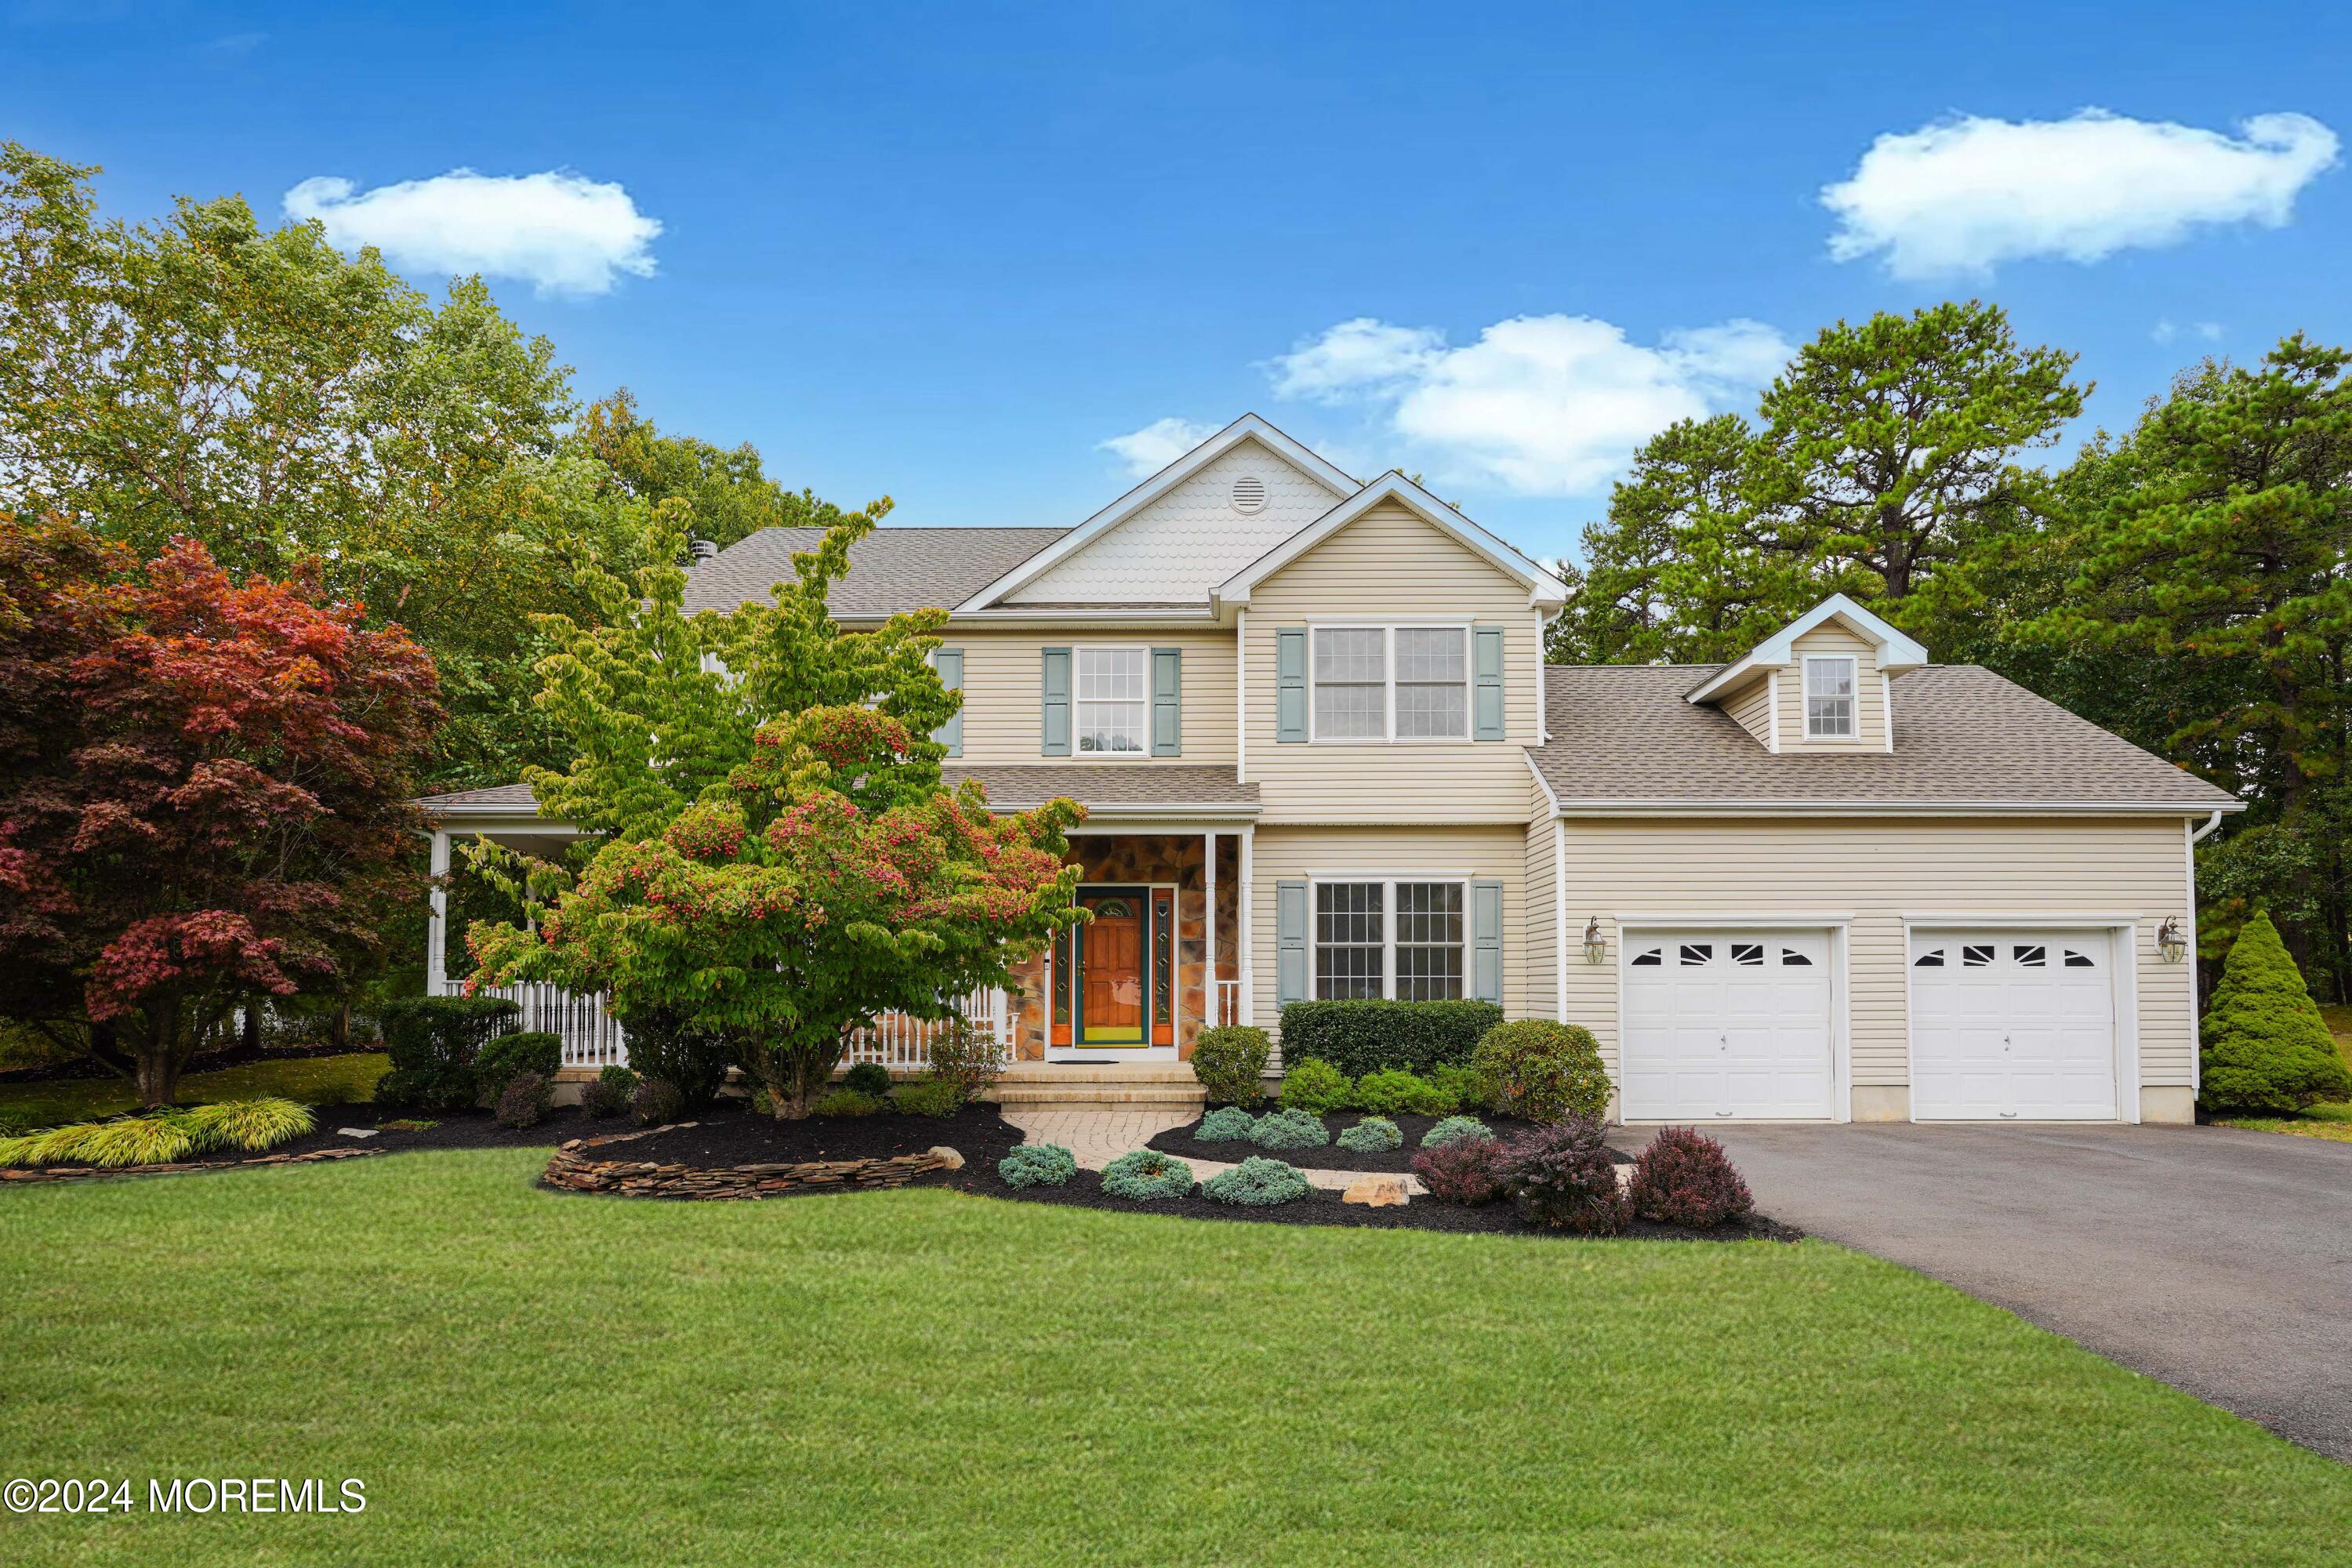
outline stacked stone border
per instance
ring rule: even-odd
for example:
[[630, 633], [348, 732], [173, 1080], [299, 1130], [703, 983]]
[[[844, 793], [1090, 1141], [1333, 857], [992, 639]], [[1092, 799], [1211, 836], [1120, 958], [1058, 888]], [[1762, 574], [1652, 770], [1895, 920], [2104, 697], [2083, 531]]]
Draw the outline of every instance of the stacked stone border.
[[191, 1173], [266, 1166], [287, 1165], [373, 1156], [391, 1152], [383, 1149], [351, 1147], [328, 1147], [299, 1154], [268, 1155], [236, 1161], [192, 1162], [107, 1168], [84, 1167], [0, 1169], [0, 1184], [70, 1182], [101, 1178]]
[[925, 1152], [886, 1158], [793, 1163], [766, 1163], [716, 1168], [592, 1157], [590, 1152], [698, 1125], [688, 1122], [625, 1133], [567, 1141], [551, 1156], [542, 1178], [546, 1185], [564, 1191], [695, 1200], [745, 1200], [791, 1193], [829, 1189], [874, 1190], [898, 1187], [919, 1174], [961, 1169], [965, 1162], [954, 1149], [938, 1145]]

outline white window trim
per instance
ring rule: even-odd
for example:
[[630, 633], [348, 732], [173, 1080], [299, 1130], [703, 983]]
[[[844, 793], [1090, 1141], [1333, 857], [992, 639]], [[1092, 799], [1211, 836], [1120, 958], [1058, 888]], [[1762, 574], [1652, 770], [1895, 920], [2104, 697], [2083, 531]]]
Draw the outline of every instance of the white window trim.
[[1319, 932], [1314, 928], [1319, 913], [1319, 887], [1326, 885], [1375, 884], [1382, 888], [1381, 923], [1382, 982], [1380, 1000], [1396, 998], [1396, 889], [1402, 884], [1420, 885], [1448, 884], [1461, 889], [1463, 926], [1462, 952], [1462, 1000], [1471, 1000], [1475, 942], [1473, 931], [1472, 883], [1477, 879], [1475, 874], [1398, 874], [1391, 872], [1366, 872], [1358, 874], [1315, 873], [1308, 876], [1307, 918], [1310, 923], [1307, 944], [1309, 999], [1325, 1000], [1319, 994]]
[[[1071, 654], [1070, 691], [1070, 761], [1124, 763], [1150, 760], [1153, 715], [1153, 684], [1152, 645], [1118, 642], [1069, 644]], [[1132, 752], [1087, 752], [1079, 744], [1082, 733], [1079, 659], [1084, 653], [1116, 652], [1140, 653], [1143, 668], [1142, 726], [1139, 733], [1142, 749]]]
[[[1389, 621], [1313, 621], [1309, 623], [1307, 656], [1307, 693], [1309, 743], [1325, 745], [1461, 744], [1472, 742], [1475, 723], [1475, 669], [1471, 622], [1401, 619]], [[1464, 731], [1458, 735], [1402, 737], [1396, 733], [1396, 631], [1402, 629], [1457, 630], [1463, 638]], [[1316, 668], [1316, 637], [1320, 632], [1339, 630], [1379, 631], [1383, 637], [1384, 733], [1376, 737], [1324, 737], [1319, 731]], [[1339, 681], [1339, 685], [1363, 684]]]
[[[1800, 694], [1803, 738], [1809, 743], [1841, 744], [1858, 744], [1861, 738], [1860, 670], [1858, 656], [1852, 654], [1808, 654], [1803, 657]], [[1852, 722], [1850, 732], [1843, 734], [1820, 733], [1814, 729], [1811, 700], [1811, 672], [1816, 664], [1841, 663], [1848, 667], [1848, 681]]]

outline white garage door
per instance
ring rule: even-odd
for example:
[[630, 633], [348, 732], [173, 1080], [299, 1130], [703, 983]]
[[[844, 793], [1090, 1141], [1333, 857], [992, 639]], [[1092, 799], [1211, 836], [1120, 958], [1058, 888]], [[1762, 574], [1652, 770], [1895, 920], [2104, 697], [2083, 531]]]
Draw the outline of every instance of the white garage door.
[[1622, 1055], [1622, 1113], [1627, 1120], [1827, 1119], [1833, 1115], [1829, 935], [1826, 931], [1635, 932], [1626, 937], [1627, 962]]
[[2106, 934], [1992, 931], [1914, 934], [1910, 967], [1913, 1118], [1916, 1119], [2111, 1120], [2116, 1115], [2111, 943]]

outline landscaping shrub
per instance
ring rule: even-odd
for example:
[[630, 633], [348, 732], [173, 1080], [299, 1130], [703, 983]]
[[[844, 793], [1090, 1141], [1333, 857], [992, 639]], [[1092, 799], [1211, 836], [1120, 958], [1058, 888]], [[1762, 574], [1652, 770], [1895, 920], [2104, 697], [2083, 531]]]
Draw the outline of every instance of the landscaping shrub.
[[1473, 1138], [1491, 1138], [1491, 1131], [1484, 1122], [1468, 1116], [1449, 1116], [1433, 1125], [1424, 1133], [1422, 1140], [1422, 1148], [1436, 1148], [1453, 1142]]
[[548, 1077], [533, 1070], [527, 1069], [517, 1073], [509, 1080], [500, 1094], [495, 1111], [498, 1125], [517, 1129], [531, 1127], [543, 1119], [551, 1102], [551, 1081]]
[[1379, 1116], [1370, 1116], [1341, 1131], [1334, 1141], [1338, 1148], [1359, 1152], [1378, 1152], [1396, 1150], [1402, 1147], [1402, 1132], [1393, 1121]]
[[1503, 1009], [1490, 1003], [1472, 1001], [1407, 1002], [1381, 1000], [1295, 1002], [1282, 1008], [1280, 1027], [1285, 1059], [1319, 1058], [1352, 1079], [1388, 1068], [1403, 1068], [1423, 1075], [1443, 1063], [1467, 1063], [1480, 1037], [1504, 1019]]
[[1007, 1063], [1006, 1048], [991, 1029], [980, 1026], [958, 1016], [946, 1020], [933, 1030], [929, 1051], [930, 1082], [949, 1084], [955, 1093], [957, 1107], [977, 1099], [1001, 1078]]
[[[195, 1140], [185, 1131], [176, 1115], [129, 1115], [92, 1125], [80, 1137], [68, 1141], [76, 1160], [103, 1168], [173, 1163], [198, 1152]], [[59, 1163], [53, 1158], [44, 1163]]]
[[[1103, 1170], [1102, 1189], [1111, 1195], [1134, 1201], [1151, 1201], [1162, 1198], [1179, 1198], [1190, 1195], [1194, 1184], [1192, 1170], [1184, 1162], [1160, 1152], [1146, 1149], [1119, 1155]], [[1255, 1158], [1244, 1163], [1279, 1166], [1279, 1163]]]
[[893, 1085], [893, 1080], [887, 1068], [879, 1063], [863, 1062], [849, 1067], [840, 1087], [877, 1098], [887, 1096]]
[[201, 1106], [185, 1110], [165, 1110], [65, 1126], [0, 1139], [0, 1167], [86, 1163], [108, 1168], [171, 1163], [215, 1151], [259, 1152], [311, 1131], [315, 1123], [308, 1109], [278, 1098]]
[[391, 1066], [373, 1089], [377, 1103], [431, 1110], [456, 1110], [474, 1105], [477, 1096], [476, 1063], [480, 1051], [490, 1040], [511, 1031], [519, 1008], [512, 1001], [496, 997], [414, 996], [395, 998], [382, 1005], [379, 1016]]
[[1202, 1185], [1202, 1194], [1221, 1203], [1247, 1206], [1273, 1206], [1305, 1197], [1312, 1188], [1302, 1173], [1286, 1163], [1262, 1156], [1252, 1156]]
[[1482, 1099], [1497, 1112], [1539, 1122], [1558, 1122], [1570, 1117], [1598, 1118], [1605, 1111], [1612, 1089], [1593, 1037], [1583, 1027], [1543, 1020], [1527, 1020], [1496, 1026], [1478, 1042], [1473, 1064], [1479, 1076]]
[[1472, 1206], [1488, 1202], [1500, 1194], [1501, 1184], [1497, 1170], [1503, 1145], [1483, 1132], [1455, 1138], [1439, 1145], [1425, 1144], [1412, 1159], [1412, 1169], [1433, 1197], [1444, 1202]]
[[965, 1098], [958, 1083], [943, 1079], [928, 1079], [898, 1086], [893, 1089], [889, 1098], [898, 1110], [903, 1113], [935, 1118], [946, 1118], [953, 1115], [965, 1102]]
[[620, 1116], [630, 1108], [640, 1079], [636, 1072], [625, 1066], [606, 1066], [596, 1079], [583, 1085], [581, 1109], [583, 1117], [604, 1119]]
[[1013, 1150], [998, 1163], [998, 1173], [1009, 1187], [1021, 1188], [1040, 1184], [1063, 1186], [1077, 1170], [1073, 1152], [1064, 1146], [1050, 1144], [1024, 1144]]
[[686, 1101], [677, 1087], [665, 1079], [647, 1074], [642, 1078], [633, 1097], [632, 1112], [636, 1121], [645, 1126], [667, 1125], [677, 1121], [686, 1113]]
[[1247, 1026], [1224, 1026], [1201, 1031], [1190, 1064], [1212, 1102], [1255, 1107], [1265, 1096], [1263, 1079], [1271, 1053], [1271, 1041], [1265, 1030]]
[[876, 1114], [890, 1108], [891, 1101], [885, 1096], [878, 1096], [844, 1087], [834, 1089], [820, 1097], [812, 1107], [813, 1114], [822, 1117], [862, 1117]]
[[1266, 1114], [1257, 1119], [1251, 1131], [1250, 1141], [1264, 1149], [1289, 1149], [1324, 1146], [1329, 1142], [1329, 1135], [1319, 1118], [1299, 1110], [1286, 1109]]
[[308, 1108], [279, 1097], [221, 1102], [195, 1107], [179, 1114], [179, 1121], [201, 1151], [231, 1150], [260, 1152], [314, 1131], [316, 1121]]
[[1318, 1116], [1345, 1108], [1352, 1089], [1348, 1078], [1329, 1063], [1317, 1058], [1307, 1058], [1286, 1063], [1281, 1088], [1281, 1102], [1284, 1108]]
[[1448, 1117], [1462, 1110], [1486, 1109], [1476, 1068], [1466, 1063], [1442, 1063], [1425, 1074], [1431, 1098], [1429, 1109], [1423, 1113]]
[[1379, 1116], [1391, 1116], [1401, 1113], [1433, 1114], [1426, 1109], [1435, 1099], [1430, 1085], [1415, 1074], [1401, 1068], [1390, 1068], [1365, 1075], [1355, 1083], [1349, 1098], [1353, 1108]]
[[2201, 1027], [2200, 1101], [2210, 1110], [2293, 1112], [2322, 1100], [2352, 1100], [2352, 1079], [2318, 1009], [2266, 912], [2257, 912], [2244, 926], [2228, 955]]
[[1571, 1116], [1558, 1124], [1527, 1132], [1503, 1147], [1496, 1172], [1523, 1219], [1532, 1225], [1591, 1235], [1613, 1235], [1622, 1232], [1629, 1217], [1629, 1205], [1617, 1180], [1614, 1164], [1603, 1143], [1603, 1124], [1595, 1117]]
[[1239, 1106], [1227, 1106], [1211, 1111], [1203, 1117], [1194, 1135], [1201, 1142], [1227, 1142], [1248, 1141], [1257, 1120], [1250, 1111]]
[[733, 1048], [722, 1036], [695, 1026], [664, 1009], [644, 1009], [621, 1018], [632, 1066], [648, 1080], [659, 1079], [667, 1084], [676, 1102], [665, 1121], [707, 1108], [716, 1100], [734, 1061]]
[[1753, 1210], [1752, 1195], [1719, 1142], [1689, 1128], [1663, 1128], [1638, 1155], [1626, 1194], [1634, 1213], [1648, 1221], [1705, 1228], [1744, 1217]]
[[499, 1103], [509, 1084], [525, 1071], [536, 1074], [551, 1084], [562, 1067], [562, 1047], [559, 1036], [549, 1031], [515, 1032], [497, 1037], [482, 1047], [476, 1059], [477, 1104], [494, 1106]]

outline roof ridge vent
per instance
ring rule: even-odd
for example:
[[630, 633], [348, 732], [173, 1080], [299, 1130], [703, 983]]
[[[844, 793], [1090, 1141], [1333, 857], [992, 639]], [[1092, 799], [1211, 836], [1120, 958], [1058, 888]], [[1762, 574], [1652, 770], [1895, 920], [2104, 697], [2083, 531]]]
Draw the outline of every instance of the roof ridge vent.
[[1234, 510], [1246, 514], [1259, 511], [1265, 504], [1267, 493], [1265, 480], [1254, 474], [1245, 474], [1236, 479], [1232, 485], [1231, 503]]

